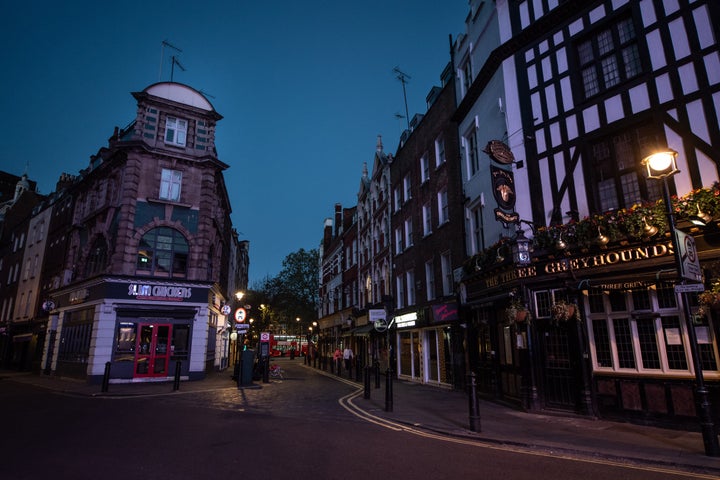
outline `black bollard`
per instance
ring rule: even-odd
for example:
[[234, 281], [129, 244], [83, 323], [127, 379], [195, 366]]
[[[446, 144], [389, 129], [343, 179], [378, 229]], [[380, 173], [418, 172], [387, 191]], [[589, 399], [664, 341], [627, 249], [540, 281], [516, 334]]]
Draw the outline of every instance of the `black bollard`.
[[469, 374], [469, 413], [469, 427], [471, 431], [476, 432], [481, 431], [479, 409], [476, 386], [476, 377], [474, 371]]
[[364, 368], [364, 397], [365, 399], [369, 399], [371, 398], [370, 391], [370, 367], [371, 366], [367, 365]]
[[109, 380], [110, 374], [111, 362], [106, 362], [104, 372], [103, 380], [101, 388], [101, 392], [108, 392], [109, 386]]
[[386, 372], [386, 384], [385, 407], [385, 412], [393, 412], [393, 390], [392, 371], [389, 367]]
[[180, 386], [181, 361], [177, 361], [175, 366], [174, 379], [173, 391], [175, 391], [179, 390]]
[[378, 361], [375, 361], [374, 371], [375, 373], [375, 388], [380, 388], [380, 365]]

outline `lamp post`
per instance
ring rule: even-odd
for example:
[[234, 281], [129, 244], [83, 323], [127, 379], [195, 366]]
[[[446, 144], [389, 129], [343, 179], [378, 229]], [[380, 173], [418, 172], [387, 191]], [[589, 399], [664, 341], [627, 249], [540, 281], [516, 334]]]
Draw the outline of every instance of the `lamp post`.
[[[696, 402], [699, 407], [698, 416], [700, 423], [706, 455], [715, 457], [720, 456], [720, 446], [713, 422], [708, 393], [704, 380], [698, 349], [697, 337], [693, 323], [690, 307], [686, 292], [680, 293], [688, 334], [689, 344], [696, 381]], [[675, 254], [675, 260], [678, 277], [682, 276], [683, 266], [673, 212], [669, 192], [667, 178], [679, 172], [676, 162], [677, 152], [670, 150], [655, 153], [643, 159], [642, 164], [646, 167], [648, 178], [663, 180], [663, 198], [666, 208], [669, 228], [673, 247]]]

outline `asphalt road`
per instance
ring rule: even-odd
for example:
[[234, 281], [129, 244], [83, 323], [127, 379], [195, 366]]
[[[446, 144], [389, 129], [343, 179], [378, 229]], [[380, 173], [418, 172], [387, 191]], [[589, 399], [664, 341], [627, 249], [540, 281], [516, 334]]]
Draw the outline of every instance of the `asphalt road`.
[[712, 477], [649, 468], [618, 465], [601, 460], [562, 458], [545, 452], [531, 453], [394, 425], [353, 409], [357, 387], [287, 362], [285, 379], [274, 380], [258, 389], [238, 390], [229, 379], [227, 389], [136, 397], [91, 397], [62, 394], [10, 381], [0, 381], [1, 430], [0, 441], [0, 480], [63, 478], [67, 479], [247, 479], [373, 480], [380, 479], [584, 479], [667, 479]]

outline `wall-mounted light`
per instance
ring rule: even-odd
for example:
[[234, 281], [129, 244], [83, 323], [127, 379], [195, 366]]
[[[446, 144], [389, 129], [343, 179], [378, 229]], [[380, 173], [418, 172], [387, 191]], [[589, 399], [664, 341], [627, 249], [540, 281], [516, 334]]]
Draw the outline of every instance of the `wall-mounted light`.
[[654, 236], [658, 233], [658, 229], [657, 227], [653, 225], [649, 225], [646, 219], [646, 217], [643, 217], [644, 226], [643, 229], [643, 237], [650, 238]]
[[693, 215], [689, 217], [689, 221], [695, 225], [702, 227], [706, 226], [712, 221], [713, 217], [706, 213], [701, 211], [699, 204], [697, 206], [697, 214]]
[[596, 239], [597, 244], [601, 246], [602, 247], [606, 246], [609, 242], [609, 238], [604, 234], [602, 232], [600, 227], [598, 227], [598, 236]]
[[512, 245], [513, 262], [517, 265], [527, 265], [531, 263], [531, 240], [524, 236], [524, 230], [519, 229]]

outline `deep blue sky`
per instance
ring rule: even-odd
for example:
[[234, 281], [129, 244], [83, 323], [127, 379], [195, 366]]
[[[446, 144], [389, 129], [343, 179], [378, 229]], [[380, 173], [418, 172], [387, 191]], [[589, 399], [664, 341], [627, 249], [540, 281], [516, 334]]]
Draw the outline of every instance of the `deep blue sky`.
[[334, 204], [355, 205], [364, 161], [371, 168], [378, 134], [382, 135], [386, 152], [394, 153], [405, 121], [395, 116], [406, 113], [401, 86], [392, 70], [396, 66], [411, 77], [406, 87], [410, 117], [426, 110], [425, 97], [450, 59], [449, 34], [454, 38], [463, 30], [468, 8], [467, 0], [333, 0], [217, 1], [155, 0], [112, 2], [93, 0], [55, 1], [29, 0], [5, 3], [0, 21], [0, 169], [20, 176], [26, 170], [31, 180], [37, 181], [41, 193], [51, 193], [61, 172], [77, 174], [107, 141], [115, 126], [124, 127], [134, 119], [136, 104], [130, 92], [139, 91], [160, 80], [162, 40], [182, 49], [181, 54], [165, 47], [161, 80], [170, 81], [170, 55], [176, 54], [185, 71], [175, 68], [174, 79], [204, 92], [224, 119], [219, 122], [216, 143], [220, 160], [231, 166], [225, 173], [233, 212], [232, 221], [242, 240], [250, 240], [250, 283], [279, 273], [283, 259], [291, 252], [319, 247], [324, 219], [333, 215]]

